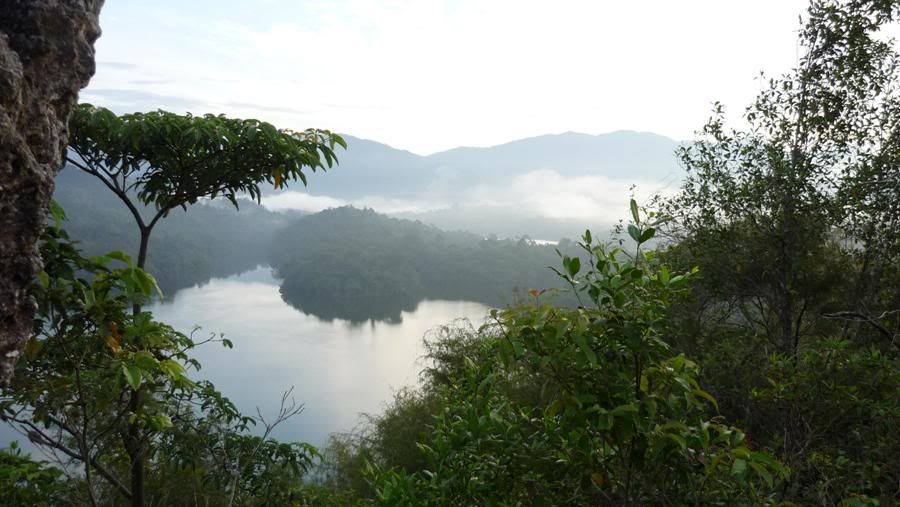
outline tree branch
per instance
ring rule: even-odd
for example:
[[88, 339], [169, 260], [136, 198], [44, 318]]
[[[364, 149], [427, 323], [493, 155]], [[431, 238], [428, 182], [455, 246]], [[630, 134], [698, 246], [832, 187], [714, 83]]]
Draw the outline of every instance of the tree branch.
[[144, 229], [146, 228], [143, 218], [138, 210], [128, 197], [126, 193], [100, 174], [96, 169], [93, 169], [79, 163], [67, 155], [66, 161], [85, 172], [94, 176], [100, 180], [126, 205], [138, 224], [139, 228]]
[[877, 321], [883, 319], [892, 314], [896, 313], [900, 313], [900, 310], [884, 311], [880, 316], [876, 317], [869, 316], [855, 311], [844, 311], [829, 313], [824, 313], [820, 315], [825, 319], [845, 320], [868, 323], [888, 339], [893, 346], [900, 348], [900, 343], [897, 342], [896, 337], [891, 331]]
[[85, 457], [49, 436], [40, 428], [30, 421], [15, 418], [6, 416], [0, 416], [1, 419], [7, 422], [13, 422], [23, 426], [29, 430], [25, 432], [35, 444], [47, 446], [57, 450], [70, 457], [92, 467], [102, 477], [106, 480], [126, 498], [131, 500], [131, 492], [98, 461], [96, 457]]

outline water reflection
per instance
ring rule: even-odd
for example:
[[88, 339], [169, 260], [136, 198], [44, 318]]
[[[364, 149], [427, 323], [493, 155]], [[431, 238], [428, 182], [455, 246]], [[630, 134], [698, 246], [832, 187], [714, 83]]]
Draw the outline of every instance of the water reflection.
[[476, 325], [482, 323], [488, 311], [487, 307], [478, 303], [455, 301], [423, 301], [409, 308], [403, 308], [386, 319], [371, 318], [344, 320], [337, 318], [341, 313], [324, 314], [322, 318], [299, 311], [282, 300], [277, 281], [266, 267], [224, 279], [215, 279], [204, 285], [179, 291], [168, 302], [156, 304], [148, 308], [159, 319], [186, 333], [200, 325], [196, 339], [204, 333], [223, 333], [235, 343], [233, 351], [214, 346], [202, 347], [195, 355], [205, 367], [196, 377], [209, 379], [245, 413], [254, 414], [257, 406], [266, 414], [276, 411], [282, 392], [293, 385], [297, 401], [305, 404], [305, 412], [279, 429], [276, 438], [322, 444], [330, 432], [351, 430], [361, 412], [378, 412], [396, 389], [415, 382], [421, 367], [422, 337], [429, 329], [465, 317]]
[[419, 300], [412, 296], [396, 296], [388, 298], [369, 297], [349, 298], [342, 301], [338, 301], [318, 295], [312, 295], [302, 292], [292, 292], [282, 286], [280, 291], [285, 302], [304, 313], [312, 315], [322, 320], [344, 320], [356, 325], [362, 324], [370, 321], [381, 321], [396, 324], [402, 323], [403, 314], [414, 311], [419, 306]]

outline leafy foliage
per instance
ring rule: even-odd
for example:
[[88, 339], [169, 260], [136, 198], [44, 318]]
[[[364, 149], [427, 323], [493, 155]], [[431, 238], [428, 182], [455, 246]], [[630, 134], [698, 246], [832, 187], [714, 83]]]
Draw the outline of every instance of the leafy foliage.
[[679, 267], [700, 266], [690, 297], [678, 302], [672, 314], [673, 346], [692, 352], [704, 366], [705, 382], [719, 400], [723, 413], [742, 424], [759, 446], [769, 449], [795, 471], [780, 493], [782, 499], [802, 504], [891, 505], [898, 498], [896, 436], [887, 436], [883, 421], [896, 417], [897, 396], [898, 308], [897, 188], [898, 57], [894, 42], [878, 33], [900, 13], [897, 2], [850, 1], [846, 2], [813, 2], [799, 38], [803, 55], [796, 70], [769, 82], [746, 112], [747, 129], [728, 129], [718, 107], [698, 141], [683, 148], [682, 159], [689, 172], [682, 192], [668, 202], [667, 212], [676, 217], [676, 227], [667, 231], [675, 241], [662, 255]]
[[900, 390], [900, 360], [879, 350], [856, 346], [847, 340], [831, 339], [802, 354], [796, 361], [780, 356], [772, 356], [765, 372], [767, 384], [753, 390], [754, 405], [763, 412], [759, 419], [767, 417], [784, 422], [782, 427], [766, 427], [772, 445], [796, 473], [795, 495], [809, 502], [834, 505], [854, 499], [887, 499], [898, 496], [897, 485], [900, 481], [900, 440], [896, 436], [896, 422], [900, 416], [900, 406], [896, 397]]
[[880, 275], [898, 254], [895, 234], [883, 234], [894, 228], [898, 216], [896, 179], [897, 154], [898, 71], [900, 59], [891, 42], [877, 36], [879, 28], [900, 13], [895, 2], [857, 1], [845, 3], [813, 1], [799, 41], [804, 54], [793, 73], [771, 80], [744, 114], [748, 129], [727, 129], [721, 105], [716, 107], [712, 119], [703, 127], [700, 138], [679, 151], [688, 174], [682, 191], [668, 203], [667, 211], [677, 218], [678, 228], [672, 232], [700, 263], [721, 298], [743, 308], [743, 325], [763, 331], [782, 353], [795, 354], [802, 335], [816, 315], [830, 311], [827, 287], [844, 281], [831, 270], [816, 269], [818, 263], [844, 248], [851, 261], [863, 264], [857, 278], [849, 282], [855, 301], [844, 309], [867, 315], [879, 314]]
[[307, 181], [302, 169], [324, 169], [336, 162], [335, 145], [346, 146], [341, 137], [324, 130], [311, 129], [301, 132], [277, 129], [269, 123], [251, 119], [234, 119], [219, 115], [192, 116], [159, 111], [118, 116], [104, 108], [82, 103], [74, 113], [71, 122], [70, 148], [78, 157], [68, 156], [69, 162], [102, 179], [108, 185], [120, 191], [136, 190], [140, 202], [153, 205], [162, 212], [192, 204], [202, 197], [224, 196], [236, 206], [238, 194], [246, 194], [255, 199], [261, 198], [259, 183], [265, 181], [279, 188], [294, 180]]
[[[680, 503], [719, 503], [749, 498], [764, 504], [778, 481], [787, 476], [787, 469], [768, 454], [748, 448], [744, 434], [709, 413], [716, 400], [699, 386], [697, 365], [682, 355], [671, 355], [664, 340], [668, 302], [684, 288], [691, 273], [672, 273], [639, 247], [632, 256], [593, 242], [589, 232], [579, 245], [588, 259], [583, 267], [579, 258], [564, 256], [561, 275], [586, 302], [575, 310], [539, 304], [495, 312], [496, 324], [482, 329], [471, 339], [452, 334], [431, 348], [436, 364], [428, 370], [422, 395], [399, 397], [394, 407], [374, 424], [377, 437], [360, 443], [358, 449], [371, 461], [368, 472], [378, 502], [390, 505], [652, 504], [666, 501]], [[422, 416], [416, 407], [430, 407], [433, 420], [427, 430], [415, 431], [424, 464], [377, 450], [397, 436], [394, 432]], [[653, 238], [658, 217], [641, 216], [631, 229], [639, 245]]]
[[75, 505], [73, 494], [77, 481], [65, 478], [63, 471], [50, 465], [46, 462], [36, 461], [25, 455], [19, 447], [17, 442], [12, 442], [9, 448], [0, 450], [0, 488], [3, 492], [4, 502], [8, 505], [14, 505], [24, 507], [38, 507], [48, 505]]
[[[85, 464], [85, 490], [94, 503], [132, 497], [127, 482], [138, 452], [150, 465], [149, 481], [178, 487], [196, 498], [206, 497], [222, 503], [253, 504], [279, 503], [298, 494], [300, 480], [317, 454], [309, 445], [280, 443], [267, 437], [269, 425], [263, 438], [249, 434], [257, 420], [244, 416], [208, 382], [192, 382], [187, 373], [201, 367], [188, 353], [200, 344], [218, 342], [230, 348], [229, 340], [213, 335], [200, 342], [154, 320], [149, 312], [134, 315], [127, 310], [130, 303], [144, 301], [155, 288], [155, 280], [119, 251], [95, 258], [83, 258], [61, 228], [48, 226], [41, 248], [46, 268], [34, 290], [40, 307], [35, 323], [35, 336], [29, 343], [12, 386], [3, 392], [0, 418], [16, 426], [37, 445], [60, 456], [64, 462]], [[154, 493], [168, 499], [165, 487]]]

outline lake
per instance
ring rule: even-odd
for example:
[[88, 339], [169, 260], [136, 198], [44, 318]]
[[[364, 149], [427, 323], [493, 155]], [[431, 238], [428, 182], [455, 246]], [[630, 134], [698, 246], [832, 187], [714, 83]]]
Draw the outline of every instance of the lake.
[[[156, 318], [187, 334], [199, 326], [193, 337], [198, 341], [214, 333], [222, 333], [234, 343], [234, 349], [227, 349], [217, 343], [200, 346], [193, 355], [204, 365], [200, 372], [190, 372], [191, 378], [209, 380], [245, 414], [255, 417], [257, 406], [266, 417], [278, 413], [282, 393], [293, 386], [296, 401], [305, 405], [304, 411], [277, 428], [273, 436], [284, 441], [304, 441], [320, 447], [331, 433], [351, 431], [359, 422], [361, 413], [379, 413], [398, 388], [416, 383], [422, 367], [423, 338], [432, 328], [466, 318], [476, 326], [483, 323], [489, 308], [473, 302], [430, 300], [421, 301], [415, 308], [387, 321], [352, 322], [344, 320], [327, 320], [306, 314], [284, 302], [279, 294], [279, 283], [267, 268], [262, 267], [250, 272], [210, 281], [202, 285], [180, 290], [165, 301], [146, 307]], [[27, 451], [34, 448], [5, 424], [0, 424], [0, 447], [5, 447], [13, 440], [18, 440]]]
[[289, 306], [280, 296], [278, 280], [273, 278], [268, 268], [261, 268], [244, 274], [213, 280], [201, 286], [180, 290], [168, 301], [147, 307], [157, 319], [187, 333], [197, 326], [203, 328], [195, 333], [196, 341], [212, 333], [222, 333], [235, 344], [232, 350], [217, 344], [205, 345], [194, 352], [204, 368], [193, 377], [210, 380], [246, 414], [255, 416], [258, 406], [265, 417], [277, 412], [283, 391], [293, 386], [295, 399], [306, 406], [304, 412], [280, 426], [274, 435], [279, 439], [304, 441], [316, 445], [324, 444], [329, 433], [349, 431], [360, 421], [359, 413], [378, 413], [398, 388], [415, 383], [422, 368], [423, 336], [434, 328], [461, 318], [468, 319], [476, 326], [482, 323], [490, 310], [482, 304], [458, 301], [421, 301], [414, 310], [401, 312], [399, 320], [358, 322], [324, 320]]

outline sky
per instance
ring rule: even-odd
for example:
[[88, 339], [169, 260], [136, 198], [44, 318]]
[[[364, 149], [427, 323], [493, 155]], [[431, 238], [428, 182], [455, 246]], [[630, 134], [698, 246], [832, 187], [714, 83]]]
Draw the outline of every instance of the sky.
[[153, 2], [115, 0], [106, 2], [100, 17], [103, 34], [97, 44], [97, 72], [80, 100], [124, 112], [161, 109], [180, 112], [225, 114], [263, 119], [285, 129], [323, 128], [377, 141], [424, 155], [460, 146], [490, 146], [525, 137], [570, 131], [598, 134], [622, 129], [653, 132], [679, 140], [689, 140], [708, 118], [713, 101], [721, 101], [736, 118], [760, 89], [760, 71], [772, 76], [788, 71], [797, 63], [799, 18], [808, 3], [802, 0], [757, 0], [750, 2], [711, 0], [664, 1], [394, 0], [377, 1], [357, 0], [157, 0]]

